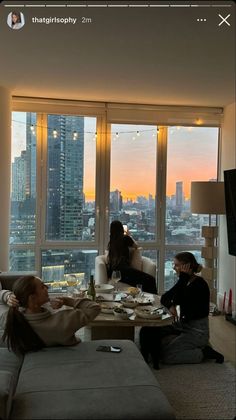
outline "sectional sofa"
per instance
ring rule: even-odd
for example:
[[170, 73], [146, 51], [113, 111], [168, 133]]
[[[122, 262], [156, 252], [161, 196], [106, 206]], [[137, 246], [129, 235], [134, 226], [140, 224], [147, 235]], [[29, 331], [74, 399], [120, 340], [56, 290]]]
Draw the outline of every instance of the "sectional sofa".
[[[144, 361], [138, 349], [134, 343], [128, 340], [99, 340], [97, 341], [84, 342], [72, 347], [56, 347], [46, 348], [40, 351], [26, 354], [25, 357], [17, 357], [1, 343], [0, 352], [0, 419], [32, 419], [84, 419], [153, 419], [168, 420], [175, 419], [173, 411], [150, 368]], [[121, 353], [107, 353], [96, 351], [98, 345], [107, 345], [118, 346], [122, 348]], [[10, 288], [14, 279], [4, 278], [0, 275], [3, 286]], [[11, 285], [7, 282], [11, 280]], [[2, 307], [2, 311], [7, 308]]]

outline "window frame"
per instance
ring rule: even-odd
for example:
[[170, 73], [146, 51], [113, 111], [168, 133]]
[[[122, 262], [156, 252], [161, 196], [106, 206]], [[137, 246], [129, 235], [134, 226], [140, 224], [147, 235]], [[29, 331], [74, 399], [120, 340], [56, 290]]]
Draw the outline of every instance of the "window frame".
[[[188, 126], [219, 127], [218, 156], [218, 165], [217, 172], [219, 176], [219, 150], [221, 138], [221, 125], [223, 113], [222, 108], [187, 107], [141, 105], [59, 100], [32, 98], [14, 97], [12, 111], [23, 112], [37, 112], [37, 173], [36, 186], [37, 190], [36, 209], [36, 233], [35, 244], [16, 244], [10, 245], [10, 249], [21, 250], [31, 250], [35, 252], [35, 269], [41, 276], [41, 259], [42, 251], [48, 249], [84, 249], [97, 250], [98, 254], [103, 254], [106, 248], [109, 235], [110, 162], [111, 154], [111, 123], [120, 124], [155, 125], [159, 127], [157, 147], [156, 172], [156, 215], [158, 221], [156, 225], [156, 241], [141, 243], [144, 250], [156, 250], [158, 257], [158, 292], [162, 293], [164, 289], [164, 277], [165, 255], [166, 251], [178, 248], [178, 251], [192, 249], [194, 245], [166, 245], [165, 240], [165, 217], [166, 209], [165, 202], [166, 186], [167, 142], [168, 126]], [[95, 217], [96, 229], [94, 242], [84, 241], [51, 241], [45, 239], [46, 205], [47, 188], [46, 184], [47, 176], [47, 114], [74, 115], [97, 118], [97, 133], [95, 187], [96, 194], [95, 211]], [[202, 245], [195, 245], [193, 249], [200, 250]]]

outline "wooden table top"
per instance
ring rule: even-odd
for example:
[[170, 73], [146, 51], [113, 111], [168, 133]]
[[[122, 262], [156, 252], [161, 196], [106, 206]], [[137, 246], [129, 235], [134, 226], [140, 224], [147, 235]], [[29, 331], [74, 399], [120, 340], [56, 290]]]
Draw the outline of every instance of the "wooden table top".
[[[124, 320], [116, 316], [112, 313], [101, 313], [88, 325], [93, 326], [134, 326], [162, 326], [170, 324], [173, 320], [173, 316], [168, 313], [164, 313], [161, 318], [153, 319], [146, 319], [138, 317], [135, 312], [135, 309], [133, 309], [133, 314], [129, 318]], [[116, 295], [113, 293], [106, 294], [100, 293], [98, 294], [103, 297], [105, 300], [98, 303], [106, 303], [108, 304], [112, 302], [113, 305], [117, 304], [117, 306], [123, 303], [115, 298], [119, 298], [119, 293]], [[160, 301], [160, 296], [147, 293], [143, 293], [144, 297], [151, 300], [151, 308], [157, 308], [161, 306]], [[128, 285], [120, 282], [118, 288], [120, 293], [125, 293], [129, 287]], [[150, 304], [144, 306], [139, 304], [136, 308], [150, 308]]]

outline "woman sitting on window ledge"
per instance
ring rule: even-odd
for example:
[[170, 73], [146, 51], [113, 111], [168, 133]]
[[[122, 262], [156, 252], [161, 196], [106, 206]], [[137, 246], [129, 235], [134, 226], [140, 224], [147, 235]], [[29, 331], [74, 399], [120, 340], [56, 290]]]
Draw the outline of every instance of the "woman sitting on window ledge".
[[156, 282], [154, 277], [140, 270], [131, 267], [131, 249], [137, 249], [138, 247], [136, 243], [128, 233], [124, 234], [124, 229], [122, 223], [119, 221], [113, 221], [110, 226], [110, 240], [108, 244], [107, 270], [108, 278], [111, 278], [112, 271], [117, 270], [121, 271], [121, 282], [126, 283], [132, 286], [136, 286], [138, 284], [142, 284], [142, 291], [150, 293], [157, 294]]

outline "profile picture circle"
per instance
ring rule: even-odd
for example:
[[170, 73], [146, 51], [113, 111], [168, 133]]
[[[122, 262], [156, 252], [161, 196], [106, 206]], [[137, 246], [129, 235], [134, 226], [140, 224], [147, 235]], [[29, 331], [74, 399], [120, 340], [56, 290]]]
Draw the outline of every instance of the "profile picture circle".
[[9, 13], [7, 19], [7, 23], [10, 28], [16, 30], [20, 29], [24, 26], [25, 22], [25, 19], [23, 13], [18, 11], [13, 11]]

